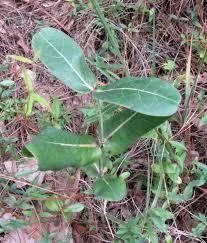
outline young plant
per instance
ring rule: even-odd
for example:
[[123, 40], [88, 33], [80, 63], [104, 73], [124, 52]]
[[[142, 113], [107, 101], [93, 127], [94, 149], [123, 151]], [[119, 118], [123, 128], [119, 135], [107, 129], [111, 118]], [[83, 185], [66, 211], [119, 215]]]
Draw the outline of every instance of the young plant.
[[27, 117], [31, 116], [33, 109], [33, 107], [35, 103], [39, 103], [44, 106], [50, 111], [51, 111], [50, 105], [49, 104], [46, 99], [42, 96], [36, 93], [33, 86], [34, 77], [34, 73], [31, 70], [27, 69], [23, 72], [23, 77], [26, 88], [28, 92], [28, 96], [26, 100], [26, 102], [24, 108], [24, 113], [25, 117]]
[[[180, 96], [177, 90], [167, 82], [158, 78], [153, 77], [147, 78], [127, 77], [118, 79], [117, 81], [105, 86], [99, 86], [94, 75], [88, 66], [84, 58], [83, 51], [70, 37], [55, 28], [44, 28], [33, 36], [32, 44], [34, 52], [37, 53], [41, 61], [47, 66], [51, 73], [69, 87], [79, 94], [91, 94], [95, 100], [97, 112], [98, 120], [97, 133], [93, 136], [76, 134], [51, 127], [45, 130], [26, 145], [26, 149], [39, 160], [39, 170], [58, 170], [70, 167], [80, 168], [87, 173], [93, 176], [94, 183], [91, 192], [101, 199], [109, 201], [118, 201], [122, 199], [126, 196], [127, 192], [125, 180], [126, 176], [122, 174], [119, 176], [119, 170], [113, 170], [113, 164], [112, 160], [113, 156], [118, 156], [127, 150], [140, 137], [161, 124], [172, 116], [177, 110], [180, 100]], [[104, 110], [110, 105], [117, 105], [116, 109], [106, 116]]]
[[[115, 243], [127, 242], [131, 243], [140, 242], [144, 242], [149, 241], [147, 242], [158, 243], [159, 241], [158, 234], [157, 230], [163, 233], [167, 233], [167, 228], [168, 228], [165, 222], [166, 220], [171, 219], [173, 218], [173, 214], [170, 212], [162, 208], [154, 208], [149, 210], [146, 214], [135, 218], [131, 218], [122, 224], [121, 223], [118, 230], [116, 233], [118, 237], [122, 239], [122, 241], [115, 241]], [[144, 226], [143, 224], [144, 221]]]

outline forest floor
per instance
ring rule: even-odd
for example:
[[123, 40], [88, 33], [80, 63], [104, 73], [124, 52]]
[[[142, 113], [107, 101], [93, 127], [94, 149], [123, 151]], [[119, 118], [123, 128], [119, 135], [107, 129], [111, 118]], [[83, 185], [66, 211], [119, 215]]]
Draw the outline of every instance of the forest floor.
[[[88, 0], [0, 0], [0, 242], [30, 243], [35, 242], [98, 242], [146, 242], [120, 239], [116, 234], [119, 227], [119, 223], [143, 213], [147, 204], [151, 203], [154, 193], [153, 188], [151, 193], [152, 199], [147, 196], [147, 181], [154, 159], [152, 150], [153, 142], [145, 137], [132, 146], [128, 152], [128, 163], [125, 168], [131, 175], [127, 178], [128, 194], [125, 200], [107, 204], [108, 220], [102, 214], [100, 203], [93, 197], [82, 192], [91, 182], [84, 173], [77, 170], [67, 170], [56, 172], [42, 172], [37, 170], [37, 161], [25, 157], [22, 151], [24, 146], [34, 135], [39, 134], [44, 127], [53, 122], [47, 109], [39, 104], [35, 105], [30, 116], [25, 119], [24, 112], [24, 106], [28, 93], [22, 78], [22, 71], [27, 68], [35, 72], [34, 90], [50, 103], [56, 96], [61, 103], [61, 113], [57, 121], [59, 126], [75, 133], [79, 133], [85, 130], [85, 119], [80, 110], [93, 102], [90, 95], [79, 96], [53, 77], [41, 63], [33, 64], [23, 63], [12, 59], [9, 55], [23, 56], [29, 58], [34, 57], [31, 45], [32, 36], [43, 27], [50, 26], [59, 29], [74, 39], [83, 49], [86, 56], [93, 56], [96, 61], [96, 67], [92, 67], [98, 80], [104, 84], [107, 80], [107, 69], [118, 62], [117, 58], [109, 53], [110, 43], [99, 19]], [[186, 103], [182, 101], [175, 118], [170, 124], [170, 132], [175, 141], [182, 142], [187, 150], [179, 190], [181, 194], [189, 183], [202, 178], [196, 178], [194, 162], [202, 163], [202, 173], [207, 174], [207, 117], [206, 113], [207, 89], [207, 5], [205, 1], [197, 0], [168, 1], [160, 0], [156, 1], [148, 0], [105, 0], [100, 2], [104, 14], [116, 34], [122, 56], [127, 64], [131, 76], [144, 77], [155, 75], [172, 83], [178, 88], [184, 101], [187, 87], [193, 90], [192, 98], [188, 105], [189, 110], [188, 117], [183, 123], [179, 123], [186, 108]], [[189, 199], [170, 205], [175, 219], [167, 221], [168, 228], [167, 233], [159, 233], [159, 242], [207, 242], [207, 192], [206, 181], [192, 187]], [[54, 198], [64, 202], [79, 202], [85, 204], [85, 210], [79, 213], [74, 213], [68, 220], [62, 211], [54, 209]], [[125, 71], [121, 68], [110, 69], [117, 77], [123, 77]], [[150, 172], [151, 184], [156, 186], [156, 175]], [[163, 198], [159, 198], [160, 204]]]

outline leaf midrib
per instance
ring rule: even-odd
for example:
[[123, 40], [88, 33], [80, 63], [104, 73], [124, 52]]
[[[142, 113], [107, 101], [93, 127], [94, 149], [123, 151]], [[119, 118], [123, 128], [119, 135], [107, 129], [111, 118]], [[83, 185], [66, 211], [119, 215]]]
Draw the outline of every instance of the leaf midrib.
[[109, 182], [104, 178], [103, 179], [103, 180], [108, 187], [111, 191], [111, 194], [114, 196], [112, 197], [116, 199], [117, 197], [117, 195], [118, 195], [119, 198], [119, 194], [117, 194], [117, 192], [114, 190], [113, 189]]
[[73, 147], [86, 148], [95, 148], [98, 146], [94, 143], [90, 144], [75, 144], [63, 143], [59, 143], [55, 142], [45, 141], [45, 143], [48, 143], [61, 146], [69, 147]]
[[157, 93], [152, 92], [140, 89], [134, 88], [113, 88], [115, 89], [100, 90], [95, 91], [98, 93], [102, 93], [114, 91], [125, 90], [137, 91], [141, 93], [145, 93], [155, 96], [157, 96], [166, 100], [173, 102], [174, 104], [178, 104], [178, 102], [165, 96], [157, 94]]
[[110, 132], [104, 140], [104, 144], [105, 143], [116, 133], [124, 126], [126, 125], [124, 124], [126, 124], [137, 114], [135, 111], [134, 113], [120, 124], [112, 131]]

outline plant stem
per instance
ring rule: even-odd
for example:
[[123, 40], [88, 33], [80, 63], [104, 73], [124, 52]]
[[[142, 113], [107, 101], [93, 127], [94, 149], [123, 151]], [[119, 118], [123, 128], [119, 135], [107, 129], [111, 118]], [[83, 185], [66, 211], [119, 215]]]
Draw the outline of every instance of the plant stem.
[[154, 199], [151, 205], [151, 208], [155, 208], [156, 206], [161, 193], [163, 181], [164, 177], [162, 173], [160, 176], [158, 185]]
[[100, 136], [101, 148], [103, 145], [104, 139], [104, 135], [103, 120], [102, 105], [101, 101], [99, 99], [98, 103], [99, 115], [100, 130]]
[[[103, 155], [103, 151], [104, 135], [103, 120], [102, 105], [102, 103], [99, 99], [98, 103], [99, 117], [100, 132], [99, 130], [99, 140], [101, 151], [102, 149], [102, 153]], [[103, 169], [103, 156], [102, 156], [99, 161], [99, 168], [101, 176], [103, 176], [104, 172], [103, 171], [104, 167]]]
[[164, 172], [163, 164], [162, 161], [165, 148], [166, 143], [164, 143], [161, 156], [160, 163], [162, 171], [161, 172], [158, 185], [154, 199], [151, 205], [151, 208], [155, 208], [157, 204], [159, 198], [161, 194], [162, 188], [163, 183], [165, 175]]
[[170, 142], [162, 133], [159, 129], [156, 129], [156, 133], [157, 131], [158, 136], [162, 141], [165, 145], [166, 149], [174, 161], [175, 162], [177, 162], [177, 159], [174, 153], [173, 148]]

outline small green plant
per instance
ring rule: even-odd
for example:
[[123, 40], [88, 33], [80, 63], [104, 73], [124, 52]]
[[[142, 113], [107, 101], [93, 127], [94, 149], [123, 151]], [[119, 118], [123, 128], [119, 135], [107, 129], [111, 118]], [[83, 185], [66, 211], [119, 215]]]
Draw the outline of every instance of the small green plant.
[[27, 89], [28, 93], [28, 95], [25, 104], [24, 109], [24, 113], [25, 117], [27, 117], [31, 116], [33, 109], [33, 107], [35, 103], [39, 103], [44, 106], [50, 111], [51, 109], [49, 104], [47, 100], [42, 96], [36, 93], [33, 86], [33, 82], [35, 78], [35, 74], [30, 70], [29, 71], [28, 69], [23, 72], [23, 77], [26, 89]]
[[[25, 103], [23, 109], [23, 115], [27, 118], [31, 116], [34, 110], [34, 106], [37, 102], [38, 103], [47, 108], [50, 113], [52, 113], [53, 112], [48, 101], [42, 96], [40, 95], [35, 91], [34, 84], [36, 78], [36, 74], [32, 71], [29, 69], [25, 69], [22, 73], [22, 79], [23, 77], [25, 87], [28, 93], [27, 97], [24, 103]], [[23, 56], [13, 55], [9, 55], [10, 58], [16, 61], [26, 64], [32, 64], [36, 62], [38, 58], [39, 53], [37, 52], [36, 52], [32, 60], [28, 58]], [[6, 80], [7, 84], [10, 80]]]
[[[166, 220], [171, 219], [173, 218], [173, 214], [170, 212], [162, 208], [154, 208], [149, 210], [146, 214], [141, 217], [132, 218], [125, 222], [119, 226], [119, 230], [117, 232], [117, 236], [121, 238], [125, 242], [133, 243], [138, 242], [146, 242], [143, 240], [150, 240], [150, 242], [159, 242], [158, 233], [157, 235], [157, 230], [158, 228], [160, 232], [166, 233], [167, 231], [167, 226], [165, 223]], [[116, 241], [117, 243], [122, 241]]]
[[37, 114], [38, 116], [39, 114], [38, 119], [42, 128], [43, 126], [44, 128], [52, 125], [53, 126], [57, 128], [61, 128], [68, 124], [72, 117], [70, 111], [68, 111], [67, 107], [57, 98], [59, 97], [54, 97], [52, 103], [51, 105], [50, 103], [50, 108], [49, 112]]
[[[95, 136], [83, 135], [75, 134], [52, 127], [46, 129], [39, 135], [33, 138], [31, 142], [26, 145], [26, 149], [38, 159], [40, 170], [58, 170], [70, 167], [80, 168], [87, 172], [92, 170], [94, 184], [91, 191], [97, 198], [109, 201], [118, 201], [123, 199], [127, 194], [127, 190], [125, 180], [125, 174], [119, 174], [119, 170], [113, 170], [113, 158], [120, 155], [124, 152], [140, 137], [161, 124], [172, 116], [177, 110], [180, 100], [180, 96], [177, 90], [168, 83], [160, 79], [152, 77], [148, 78], [125, 77], [105, 86], [98, 86], [94, 75], [88, 67], [81, 49], [75, 42], [62, 32], [53, 28], [44, 28], [34, 35], [32, 42], [34, 52], [37, 53], [41, 61], [47, 66], [51, 73], [79, 94], [85, 94], [90, 93], [96, 101], [95, 111], [98, 121], [98, 127]], [[117, 105], [116, 109], [111, 111], [110, 115], [105, 116], [105, 108], [110, 105]]]
[[9, 138], [5, 136], [2, 134], [0, 134], [1, 135], [0, 140], [0, 157], [2, 157], [2, 159], [5, 155], [9, 154], [11, 158], [17, 158], [17, 154], [15, 146], [18, 139], [16, 138]]
[[12, 96], [14, 92], [14, 81], [13, 81], [9, 79], [5, 79], [0, 82], [0, 121], [9, 121], [16, 116], [17, 112], [17, 105], [19, 101], [15, 101], [12, 97]]
[[193, 235], [196, 237], [200, 237], [198, 238], [202, 237], [203, 234], [206, 233], [207, 227], [207, 217], [204, 215], [200, 213], [196, 216], [195, 214], [194, 219], [199, 223], [192, 229]]
[[[161, 79], [153, 77], [145, 78], [132, 77], [128, 76], [124, 78], [114, 77], [114, 81], [106, 85], [99, 86], [96, 78], [86, 63], [82, 50], [74, 41], [61, 31], [48, 27], [44, 28], [33, 36], [32, 44], [34, 52], [38, 54], [39, 59], [46, 65], [52, 74], [80, 95], [89, 94], [95, 99], [93, 105], [82, 109], [88, 126], [84, 134], [76, 134], [59, 129], [54, 123], [52, 127], [44, 129], [41, 134], [33, 138], [31, 142], [27, 143], [25, 147], [30, 153], [39, 160], [39, 170], [60, 170], [70, 167], [79, 168], [92, 178], [93, 184], [88, 193], [95, 195], [97, 200], [112, 201], [119, 201], [123, 199], [127, 196], [127, 191], [126, 180], [130, 175], [128, 171], [122, 171], [121, 169], [126, 160], [126, 152], [133, 143], [139, 138], [149, 133], [153, 129], [159, 126], [167, 120], [177, 111], [180, 100], [180, 94], [172, 85]], [[157, 207], [155, 203], [153, 207], [145, 212], [143, 216], [138, 219], [142, 226], [138, 232], [132, 232], [127, 227], [124, 231], [122, 225], [117, 234], [121, 238], [130, 242], [139, 239], [149, 239], [153, 242], [158, 242], [158, 232], [162, 232], [166, 233], [167, 228], [165, 221], [172, 218], [172, 214], [167, 210]], [[179, 183], [180, 179], [179, 176], [181, 170], [177, 171], [174, 164], [170, 165], [170, 161], [166, 161], [165, 169], [164, 173], [174, 182]], [[59, 210], [60, 206], [65, 214], [70, 216], [71, 210], [82, 210], [84, 206], [80, 205], [71, 206], [67, 209], [63, 208], [63, 202], [59, 205], [55, 202], [44, 205], [49, 209]], [[97, 129], [93, 135], [86, 134], [91, 124], [96, 124]], [[58, 112], [53, 114], [54, 120], [57, 120], [59, 116], [59, 109], [51, 109]], [[169, 173], [172, 168], [174, 173]]]

